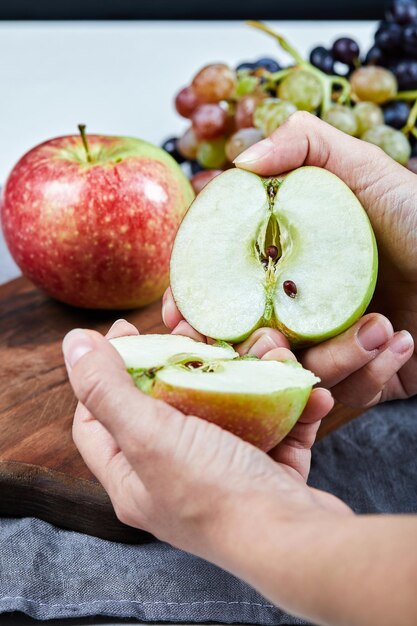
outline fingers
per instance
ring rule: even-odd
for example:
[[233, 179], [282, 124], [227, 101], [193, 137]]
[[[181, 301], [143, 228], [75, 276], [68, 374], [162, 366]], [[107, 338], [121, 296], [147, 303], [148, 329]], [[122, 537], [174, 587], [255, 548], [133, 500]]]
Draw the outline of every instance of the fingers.
[[105, 336], [107, 339], [111, 339], [124, 336], [131, 336], [138, 335], [139, 333], [138, 329], [131, 323], [124, 319], [120, 319], [115, 321], [108, 331]]
[[274, 175], [288, 171], [304, 165], [312, 165], [325, 168], [342, 178], [355, 192], [363, 188], [363, 182], [371, 183], [370, 176], [377, 180], [380, 176], [382, 167], [395, 167], [379, 148], [349, 136], [308, 113], [300, 111], [295, 113], [269, 137], [255, 144], [239, 155], [234, 162], [236, 166], [263, 175]]
[[306, 481], [309, 472], [311, 459], [311, 448], [315, 440], [317, 432], [321, 421], [333, 407], [334, 401], [329, 391], [321, 388], [313, 389], [313, 390], [301, 417], [289, 434], [270, 454], [275, 461], [292, 467], [298, 471]]
[[[336, 399], [346, 405], [356, 407], [364, 407], [373, 405], [379, 402], [384, 392], [386, 385], [392, 380], [395, 375], [412, 356], [414, 348], [413, 337], [406, 331], [401, 331], [394, 334], [386, 345], [384, 350], [366, 365], [332, 388], [332, 393]], [[387, 397], [383, 399], [391, 399]]]
[[[119, 452], [119, 448], [114, 439], [102, 424], [94, 418], [84, 405], [79, 402], [75, 411], [72, 429], [73, 440], [90, 471], [94, 474], [107, 490], [108, 486], [108, 467], [110, 463]], [[105, 336], [110, 339], [122, 336], [133, 335], [139, 334], [135, 326], [123, 319], [115, 321]]]
[[181, 320], [176, 327], [172, 330], [172, 334], [187, 336], [197, 341], [206, 343], [206, 337], [197, 331], [189, 324], [185, 320]]
[[97, 332], [77, 329], [67, 334], [63, 343], [63, 350], [71, 384], [78, 399], [88, 410], [111, 434], [132, 466], [141, 466], [141, 477], [152, 471], [153, 463], [144, 463], [142, 471], [141, 461], [150, 454], [154, 459], [163, 454], [169, 431], [169, 445], [175, 446], [176, 438], [181, 436], [184, 416], [173, 408], [142, 393], [137, 389], [128, 373], [120, 356], [108, 341]]
[[244, 341], [234, 346], [235, 350], [242, 356], [248, 354], [262, 358], [264, 354], [278, 347], [289, 348], [289, 342], [283, 334], [277, 330], [270, 328], [260, 328], [255, 331]]
[[356, 324], [343, 333], [318, 345], [308, 349], [301, 353], [299, 358], [304, 367], [313, 371], [321, 380], [324, 387], [332, 388], [374, 359], [380, 350], [384, 350], [386, 343], [393, 337], [393, 328], [388, 319], [381, 315], [372, 313], [365, 316]]
[[183, 318], [177, 307], [173, 297], [172, 292], [170, 287], [168, 287], [164, 294], [163, 298], [162, 307], [162, 318], [165, 325], [172, 331], [180, 322]]

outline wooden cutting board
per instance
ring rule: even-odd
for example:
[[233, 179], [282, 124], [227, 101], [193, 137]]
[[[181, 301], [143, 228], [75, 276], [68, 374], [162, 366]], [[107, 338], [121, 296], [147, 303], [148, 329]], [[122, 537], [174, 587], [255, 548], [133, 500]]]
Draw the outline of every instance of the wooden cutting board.
[[[75, 327], [86, 327], [105, 332], [116, 318], [124, 317], [136, 325], [142, 333], [166, 333], [160, 314], [160, 301], [141, 310], [122, 312], [98, 312], [75, 309], [49, 299], [24, 278], [19, 278], [0, 287], [0, 515], [21, 516], [34, 516], [62, 527], [117, 541], [140, 542], [149, 540], [150, 536], [121, 524], [115, 516], [109, 498], [84, 464], [71, 439], [71, 426], [75, 400], [67, 378], [61, 352], [61, 341], [67, 331]], [[354, 411], [338, 405], [326, 419], [318, 433], [321, 437], [358, 415], [360, 411]]]

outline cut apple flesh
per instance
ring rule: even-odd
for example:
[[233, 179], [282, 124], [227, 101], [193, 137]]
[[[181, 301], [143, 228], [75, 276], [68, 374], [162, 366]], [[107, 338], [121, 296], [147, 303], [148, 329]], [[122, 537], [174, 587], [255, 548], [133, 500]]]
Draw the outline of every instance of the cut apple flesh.
[[271, 449], [288, 434], [301, 414], [314, 384], [320, 380], [295, 362], [281, 362], [242, 358], [229, 346], [215, 346], [196, 342], [189, 338], [172, 335], [139, 335], [110, 340], [122, 357], [137, 386], [143, 391], [154, 397], [165, 401], [186, 414], [198, 416], [221, 426], [264, 450]]
[[265, 180], [252, 173], [236, 169], [228, 170], [211, 181], [202, 191], [191, 206], [178, 231], [171, 258], [171, 286], [177, 306], [187, 321], [202, 334], [218, 339], [235, 342], [243, 339], [261, 325], [274, 326], [283, 331], [294, 345], [314, 343], [337, 334], [352, 324], [365, 311], [374, 291], [377, 273], [377, 253], [375, 239], [368, 217], [354, 194], [338, 177], [320, 168], [302, 167], [290, 173], [282, 180], [271, 179]]
[[166, 335], [151, 334], [147, 335], [126, 336], [110, 340], [112, 344], [120, 354], [127, 368], [140, 368], [145, 370], [167, 365], [173, 360], [179, 362], [182, 354], [204, 360], [213, 359], [232, 359], [239, 356], [231, 346], [225, 343], [221, 345], [210, 345], [196, 341], [188, 337], [179, 335]]

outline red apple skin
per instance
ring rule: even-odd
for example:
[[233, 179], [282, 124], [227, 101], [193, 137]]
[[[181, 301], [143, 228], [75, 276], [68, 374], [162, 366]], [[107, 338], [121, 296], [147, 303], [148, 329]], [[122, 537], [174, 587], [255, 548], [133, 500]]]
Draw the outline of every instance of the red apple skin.
[[278, 444], [290, 432], [301, 415], [311, 392], [311, 388], [299, 389], [289, 389], [266, 395], [258, 394], [229, 394], [189, 388], [175, 387], [167, 384], [156, 376], [151, 395], [156, 398], [164, 401], [187, 415], [193, 415], [214, 423], [229, 431], [262, 450], [268, 452]]
[[24, 155], [11, 172], [3, 192], [1, 216], [5, 238], [12, 256], [24, 275], [52, 297], [74, 306], [105, 309], [122, 309], [143, 306], [159, 298], [168, 284], [170, 254], [176, 231], [194, 196], [191, 186], [175, 161], [161, 149], [135, 138], [89, 135], [88, 142], [93, 161], [89, 164], [80, 136], [58, 137], [37, 146]]

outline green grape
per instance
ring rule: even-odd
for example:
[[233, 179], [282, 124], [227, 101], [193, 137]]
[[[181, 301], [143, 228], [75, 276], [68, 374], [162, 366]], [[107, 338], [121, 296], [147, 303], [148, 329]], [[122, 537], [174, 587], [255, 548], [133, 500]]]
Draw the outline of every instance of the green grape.
[[320, 105], [323, 96], [321, 83], [317, 77], [307, 70], [293, 70], [279, 85], [277, 95], [282, 99], [290, 102], [300, 110], [313, 111]]
[[336, 128], [352, 136], [356, 135], [358, 130], [358, 126], [356, 118], [351, 108], [347, 106], [337, 104], [334, 105], [324, 114], [322, 119]]
[[293, 113], [297, 110], [297, 109], [293, 103], [276, 98], [267, 98], [258, 105], [255, 111], [253, 119], [255, 127], [261, 130], [265, 137], [269, 136], [275, 130]]
[[259, 82], [258, 77], [251, 75], [247, 71], [242, 71], [237, 73], [237, 80], [235, 90], [235, 95], [238, 99], [243, 97], [254, 92]]
[[222, 167], [226, 161], [226, 156], [225, 152], [226, 138], [221, 136], [220, 138], [210, 141], [203, 141], [199, 143], [196, 158], [201, 166], [207, 169], [216, 169]]
[[402, 132], [385, 125], [381, 125], [372, 127], [362, 135], [361, 139], [374, 144], [380, 147], [392, 158], [396, 161], [405, 165], [409, 159], [411, 154], [411, 147], [409, 141]]
[[409, 142], [405, 135], [400, 131], [392, 129], [391, 133], [387, 134], [383, 141], [382, 148], [387, 154], [396, 161], [404, 165], [407, 163], [411, 155], [411, 147]]
[[352, 90], [361, 101], [369, 101], [377, 104], [381, 104], [393, 99], [396, 96], [398, 88], [397, 81], [393, 73], [387, 69], [376, 66], [365, 66], [357, 69], [351, 74], [350, 79]]
[[358, 129], [358, 134], [359, 136], [365, 133], [371, 127], [379, 125], [383, 125], [384, 121], [383, 112], [379, 106], [372, 102], [367, 102], [360, 102], [353, 108], [353, 112], [356, 118]]
[[361, 139], [370, 143], [372, 143], [382, 148], [382, 144], [384, 137], [392, 130], [389, 126], [381, 125], [374, 126], [369, 129], [363, 134], [361, 135]]

